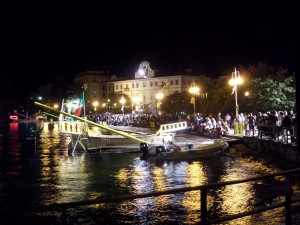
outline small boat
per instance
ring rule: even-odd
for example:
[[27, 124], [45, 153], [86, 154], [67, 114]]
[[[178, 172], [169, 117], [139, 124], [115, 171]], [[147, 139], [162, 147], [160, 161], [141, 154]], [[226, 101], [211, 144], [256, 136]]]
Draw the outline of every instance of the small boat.
[[209, 158], [215, 157], [221, 155], [224, 151], [230, 145], [225, 141], [221, 141], [212, 144], [200, 146], [200, 145], [195, 147], [193, 144], [185, 144], [185, 146], [176, 145], [172, 142], [170, 142], [165, 145], [152, 145], [148, 146], [147, 144], [143, 143], [140, 144], [140, 148], [142, 153], [141, 159], [147, 159], [152, 157], [156, 157], [157, 159], [177, 161], [180, 160], [193, 160]]
[[[127, 132], [120, 130], [115, 129], [111, 126], [106, 125], [102, 124], [96, 124], [88, 120], [84, 122], [76, 121], [77, 122], [69, 121], [60, 121], [59, 127], [61, 134], [65, 134], [69, 136], [71, 140], [70, 145], [70, 149], [77, 150], [87, 150], [91, 151], [96, 150], [104, 151], [112, 153], [114, 152], [118, 153], [122, 152], [126, 153], [133, 152], [140, 152], [140, 147], [139, 143], [156, 144], [162, 144], [174, 141], [175, 131], [182, 130], [187, 128], [187, 122], [181, 122], [169, 124], [165, 124], [161, 125], [159, 131], [150, 133], [138, 132]], [[88, 126], [88, 124], [92, 125], [94, 126]], [[85, 126], [85, 122], [88, 123]]]

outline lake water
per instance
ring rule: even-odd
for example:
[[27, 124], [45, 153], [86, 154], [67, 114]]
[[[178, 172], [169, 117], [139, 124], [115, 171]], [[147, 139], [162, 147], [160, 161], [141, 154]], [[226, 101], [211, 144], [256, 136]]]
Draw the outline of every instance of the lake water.
[[[93, 199], [108, 196], [118, 196], [143, 193], [243, 179], [278, 172], [284, 167], [284, 163], [279, 163], [274, 159], [260, 159], [247, 155], [239, 154], [239, 156], [227, 153], [215, 159], [177, 162], [160, 162], [140, 160], [140, 154], [135, 153], [123, 155], [105, 155], [98, 153], [77, 153], [70, 155], [68, 151], [69, 137], [60, 135], [57, 124], [50, 130], [46, 122], [42, 128], [38, 123], [0, 123], [0, 209], [19, 207], [28, 207], [32, 205], [60, 203]], [[126, 201], [115, 204], [104, 204], [88, 207], [80, 207], [68, 211], [68, 224], [195, 224], [200, 222], [200, 191], [193, 191], [184, 193]], [[284, 184], [283, 179], [273, 179], [258, 183], [249, 183], [227, 186], [208, 193], [208, 207], [211, 218], [227, 215], [249, 210], [256, 206], [266, 205], [280, 200]], [[0, 224], [22, 224], [26, 222], [30, 224], [60, 224], [59, 212], [25, 216], [21, 214], [13, 214], [1, 215]], [[262, 214], [229, 221], [222, 224], [284, 224], [284, 210], [280, 208]], [[225, 152], [235, 152], [240, 148], [246, 148], [240, 145], [233, 149], [229, 149]], [[294, 185], [294, 192], [299, 194], [299, 182]]]

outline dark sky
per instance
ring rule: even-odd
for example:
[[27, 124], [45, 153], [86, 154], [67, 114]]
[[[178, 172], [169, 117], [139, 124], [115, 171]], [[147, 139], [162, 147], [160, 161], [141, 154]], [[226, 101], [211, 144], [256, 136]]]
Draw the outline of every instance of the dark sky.
[[[295, 45], [296, 35], [295, 1], [154, 1], [112, 1], [0, 1], [0, 53], [1, 57], [0, 70], [1, 76], [21, 76], [22, 81], [37, 85], [49, 81], [59, 73], [70, 79], [75, 74], [96, 66], [106, 69], [119, 76], [128, 76], [132, 78], [140, 62], [144, 60], [149, 61], [152, 69], [158, 70], [163, 74], [176, 74], [183, 73], [185, 69], [192, 68], [195, 73], [216, 76], [230, 74], [236, 66], [254, 64], [261, 61], [266, 62], [273, 66], [282, 66], [295, 73]], [[28, 89], [33, 89], [32, 85], [28, 84]]]

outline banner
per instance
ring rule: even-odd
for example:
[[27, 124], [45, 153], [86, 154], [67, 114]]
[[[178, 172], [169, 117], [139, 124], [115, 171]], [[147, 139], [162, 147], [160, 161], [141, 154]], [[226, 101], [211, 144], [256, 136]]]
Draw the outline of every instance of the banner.
[[195, 98], [193, 97], [191, 97], [191, 101], [190, 102], [191, 104], [195, 104]]

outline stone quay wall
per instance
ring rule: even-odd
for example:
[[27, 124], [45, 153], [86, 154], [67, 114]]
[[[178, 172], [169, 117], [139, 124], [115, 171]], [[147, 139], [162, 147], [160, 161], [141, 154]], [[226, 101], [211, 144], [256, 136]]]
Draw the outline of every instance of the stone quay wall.
[[288, 144], [286, 144], [274, 141], [265, 139], [260, 139], [252, 137], [244, 136], [243, 138], [242, 136], [242, 141], [246, 146], [255, 151], [262, 153], [264, 153], [279, 157], [282, 159], [285, 159], [291, 161], [291, 162], [300, 163], [300, 153], [296, 145]]

